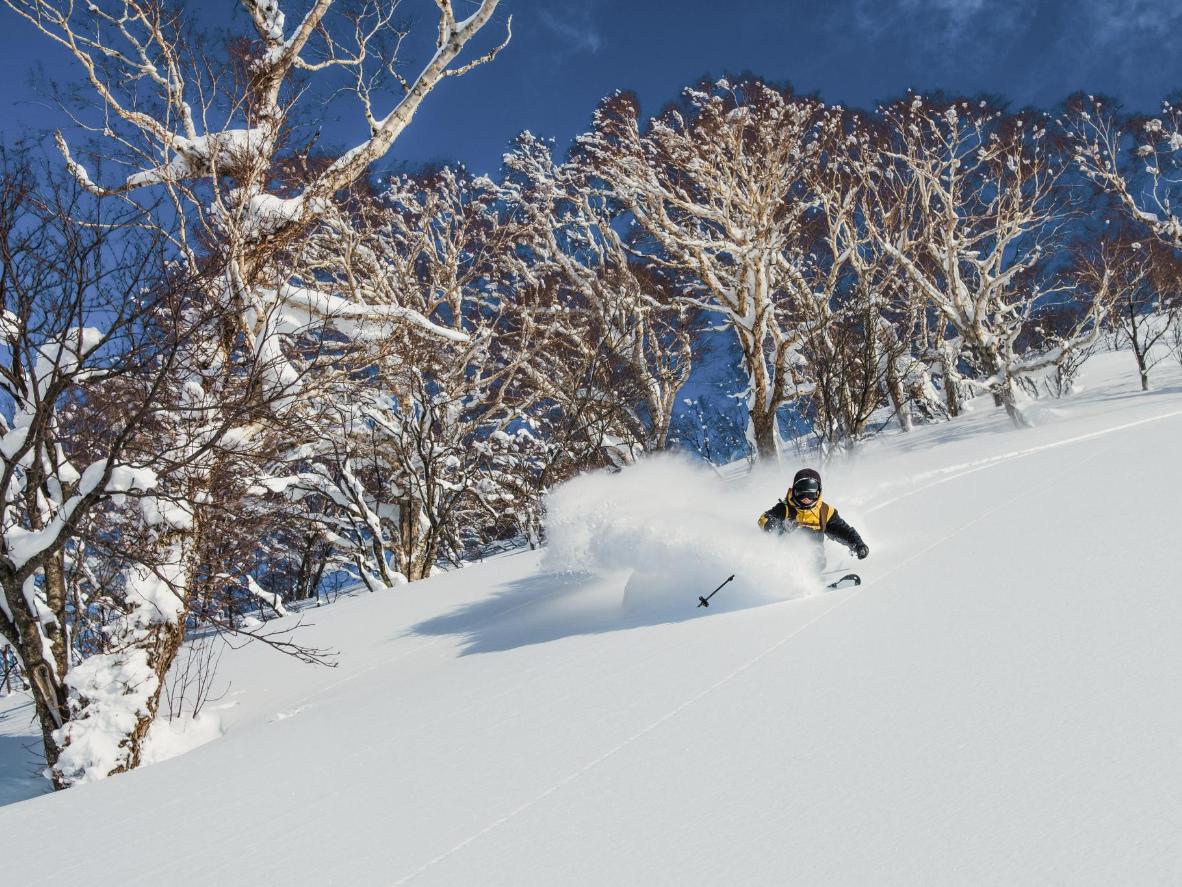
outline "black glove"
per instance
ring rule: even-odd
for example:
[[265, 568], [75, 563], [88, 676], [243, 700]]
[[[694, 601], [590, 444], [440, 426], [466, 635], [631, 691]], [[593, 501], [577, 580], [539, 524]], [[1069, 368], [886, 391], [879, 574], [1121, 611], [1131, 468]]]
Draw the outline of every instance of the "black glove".
[[869, 552], [868, 546], [863, 543], [856, 546], [853, 550], [858, 559], [864, 559], [868, 556]]
[[783, 520], [774, 516], [769, 516], [763, 525], [762, 529], [766, 532], [770, 533], [775, 532], [781, 534], [785, 533], [785, 526]]

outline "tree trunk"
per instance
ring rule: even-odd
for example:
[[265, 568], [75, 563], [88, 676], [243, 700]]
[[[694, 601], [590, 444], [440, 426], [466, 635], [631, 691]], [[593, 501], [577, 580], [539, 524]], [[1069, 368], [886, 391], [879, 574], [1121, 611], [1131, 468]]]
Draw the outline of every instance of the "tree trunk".
[[423, 536], [420, 526], [421, 503], [416, 497], [409, 497], [399, 502], [399, 547], [404, 575], [408, 581], [417, 581], [428, 576], [430, 569], [427, 550], [430, 542]]
[[1129, 323], [1128, 333], [1137, 364], [1143, 391], [1149, 391], [1148, 371], [1144, 346], [1139, 333], [1135, 302], [1130, 298], [1127, 303]]
[[776, 410], [766, 410], [756, 407], [749, 410], [753, 439], [756, 450], [757, 458], [761, 461], [775, 462], [778, 458], [778, 450], [776, 438]]
[[[205, 530], [198, 503], [204, 501], [210, 475], [202, 476], [202, 482], [190, 484], [187, 497], [193, 517], [187, 526], [168, 528], [155, 542], [154, 569], [133, 575], [146, 577], [138, 591], [129, 576], [128, 612], [111, 632], [112, 651], [92, 656], [70, 671], [66, 717], [60, 733], [61, 751], [51, 764], [54, 785], [60, 787], [95, 778], [95, 768], [111, 768], [99, 776], [109, 776], [136, 768], [141, 763], [143, 744], [158, 711], [165, 678], [185, 637], [187, 615], [204, 566]], [[112, 678], [124, 683], [121, 694], [110, 686]], [[131, 725], [121, 726], [130, 713]], [[92, 688], [98, 691], [92, 697], [87, 693]], [[126, 730], [121, 737], [115, 731]]]
[[954, 383], [946, 386], [945, 390], [946, 406], [950, 417], [955, 417], [959, 415], [960, 406], [958, 393]]
[[3, 685], [6, 694], [11, 694], [12, 690], [12, 677], [15, 669], [15, 665], [10, 657], [9, 648], [6, 646], [0, 650], [0, 662], [3, 666]]
[[394, 583], [393, 576], [391, 576], [382, 539], [375, 536], [370, 539], [371, 553], [379, 574], [385, 586], [390, 588]]
[[993, 391], [995, 401], [1005, 408], [1008, 415], [1015, 427], [1024, 428], [1032, 427], [1030, 422], [1023, 413], [1017, 403], [1013, 380], [1007, 377], [1004, 383]]
[[[35, 619], [25, 608], [14, 608], [14, 621], [18, 630], [18, 637], [11, 645], [23, 666], [34, 701], [34, 705], [42, 735], [43, 745], [47, 765], [52, 771], [60, 756], [60, 747], [55, 732], [66, 722], [68, 710], [67, 692], [53, 658], [46, 655], [46, 651], [40, 642], [42, 635], [40, 626], [36, 624]], [[55, 789], [67, 788], [69, 783], [58, 779], [55, 772], [52, 782]]]
[[895, 411], [902, 432], [912, 432], [913, 422], [910, 410], [910, 401], [905, 394], [895, 355], [888, 352], [885, 379], [888, 396]]
[[531, 550], [536, 550], [542, 542], [543, 538], [543, 531], [540, 516], [537, 509], [531, 505], [527, 507], [527, 532], [529, 544]]
[[960, 357], [959, 353], [952, 353], [952, 349], [941, 340], [936, 346], [936, 350], [941, 368], [946, 407], [950, 418], [958, 416], [960, 411], [959, 387], [960, 377], [958, 365]]
[[45, 626], [45, 631], [51, 642], [58, 675], [64, 676], [69, 668], [69, 655], [70, 641], [66, 627], [66, 609], [67, 593], [64, 549], [60, 549], [45, 560], [43, 574], [44, 582], [43, 589], [49, 610], [58, 618], [56, 622]]
[[319, 588], [326, 565], [326, 559], [322, 556], [318, 556], [318, 561], [317, 566], [305, 590], [304, 598], [308, 599], [315, 596], [319, 603]]
[[140, 714], [128, 739], [128, 751], [126, 763], [113, 770], [111, 775], [133, 769], [140, 766], [144, 742], [158, 712], [161, 693], [165, 685], [165, 678], [184, 640], [188, 606], [175, 622], [155, 625], [142, 646], [148, 650], [149, 664], [157, 678], [155, 690], [149, 697], [146, 710]]
[[653, 413], [653, 427], [645, 449], [649, 452], [661, 452], [665, 450], [667, 445], [669, 429], [671, 422], [671, 404], [667, 409], [663, 404], [661, 411]]
[[438, 548], [438, 541], [436, 535], [433, 531], [422, 541], [420, 553], [414, 568], [415, 581], [429, 578]]
[[1134, 352], [1137, 363], [1141, 384], [1142, 391], [1148, 391], [1149, 387], [1148, 368], [1147, 368], [1145, 356], [1134, 342]]

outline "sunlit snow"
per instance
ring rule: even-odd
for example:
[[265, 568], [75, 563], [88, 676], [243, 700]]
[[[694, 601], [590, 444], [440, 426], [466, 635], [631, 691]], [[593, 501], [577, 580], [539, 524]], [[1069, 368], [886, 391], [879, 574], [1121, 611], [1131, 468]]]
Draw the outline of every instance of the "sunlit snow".
[[[797, 463], [786, 453], [782, 473], [749, 477], [736, 465], [720, 474], [673, 459], [568, 484], [551, 500], [551, 544], [380, 593], [360, 593], [266, 623], [300, 627], [304, 641], [339, 650], [338, 669], [314, 669], [255, 645], [225, 653], [201, 738], [225, 734], [179, 757], [107, 781], [0, 807], [3, 884], [435, 885], [1173, 884], [1182, 882], [1182, 707], [1182, 603], [1177, 582], [1182, 374], [1162, 366], [1155, 390], [1143, 395], [1128, 353], [1093, 359], [1075, 398], [1030, 405], [1034, 429], [1014, 430], [1004, 412], [985, 406], [943, 425], [880, 436], [855, 455], [823, 466], [826, 495], [867, 540], [872, 556], [860, 563], [830, 543], [829, 570], [857, 569], [867, 581], [859, 588], [822, 593], [791, 547], [758, 533], [754, 518], [781, 495]], [[32, 710], [18, 693], [3, 701], [0, 793], [11, 802], [36, 792]], [[733, 571], [736, 577], [705, 610], [694, 604]], [[45, 847], [48, 833], [87, 836]]]

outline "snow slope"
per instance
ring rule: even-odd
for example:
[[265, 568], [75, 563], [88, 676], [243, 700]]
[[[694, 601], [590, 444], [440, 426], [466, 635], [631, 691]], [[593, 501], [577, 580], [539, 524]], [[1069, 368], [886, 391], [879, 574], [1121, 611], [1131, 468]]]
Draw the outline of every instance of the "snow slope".
[[[1084, 372], [1089, 389], [1070, 401], [1035, 405], [1035, 429], [1017, 432], [992, 408], [913, 435], [887, 435], [825, 472], [827, 496], [871, 544], [862, 588], [818, 594], [791, 547], [750, 531], [755, 517], [783, 491], [785, 477], [720, 478], [682, 464], [657, 462], [613, 478], [581, 479], [555, 497], [553, 543], [546, 552], [513, 554], [383, 595], [358, 595], [305, 614], [304, 640], [341, 650], [338, 669], [315, 669], [251, 646], [224, 657], [223, 737], [184, 755], [126, 776], [0, 807], [0, 880], [6, 885], [64, 884], [379, 885], [1182, 884], [1182, 600], [1178, 586], [1177, 506], [1182, 483], [1182, 377], [1162, 373], [1157, 392], [1139, 393], [1128, 354], [1098, 357]], [[731, 572], [737, 576], [706, 611], [693, 604]], [[840, 570], [851, 561], [831, 545], [829, 566]]]

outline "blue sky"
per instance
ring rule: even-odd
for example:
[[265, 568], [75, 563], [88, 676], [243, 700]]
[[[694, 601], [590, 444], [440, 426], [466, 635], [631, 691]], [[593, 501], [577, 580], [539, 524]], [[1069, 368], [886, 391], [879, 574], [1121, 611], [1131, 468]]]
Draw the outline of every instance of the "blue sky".
[[[527, 128], [565, 144], [586, 125], [598, 99], [616, 89], [636, 89], [647, 112], [654, 112], [700, 75], [749, 70], [770, 79], [791, 81], [800, 91], [818, 91], [827, 101], [864, 106], [911, 88], [1003, 93], [1015, 104], [1052, 105], [1077, 88], [1116, 95], [1132, 110], [1153, 111], [1167, 93], [1182, 88], [1182, 51], [1172, 45], [1182, 29], [1182, 3], [1177, 0], [1010, 0], [856, 0], [772, 2], [768, 0], [727, 0], [547, 2], [543, 0], [502, 0], [496, 20], [482, 37], [483, 46], [502, 38], [506, 16], [513, 14], [513, 42], [495, 62], [443, 83], [396, 146], [393, 159], [411, 164], [454, 157], [478, 172], [496, 172], [500, 157], [512, 135]], [[77, 68], [10, 11], [0, 6], [0, 128], [5, 139], [53, 125], [55, 117], [29, 82], [30, 70], [39, 63], [50, 77], [64, 81], [77, 78]], [[185, 5], [205, 22], [246, 25], [236, 0], [191, 0]], [[361, 134], [361, 120], [342, 106], [325, 119], [325, 137], [344, 145]], [[419, 35], [432, 37], [435, 5], [429, 0], [402, 0], [401, 11], [419, 22]], [[412, 72], [425, 49], [411, 45], [406, 69]], [[286, 0], [290, 21], [304, 4]], [[461, 10], [472, 0], [456, 0]]]

